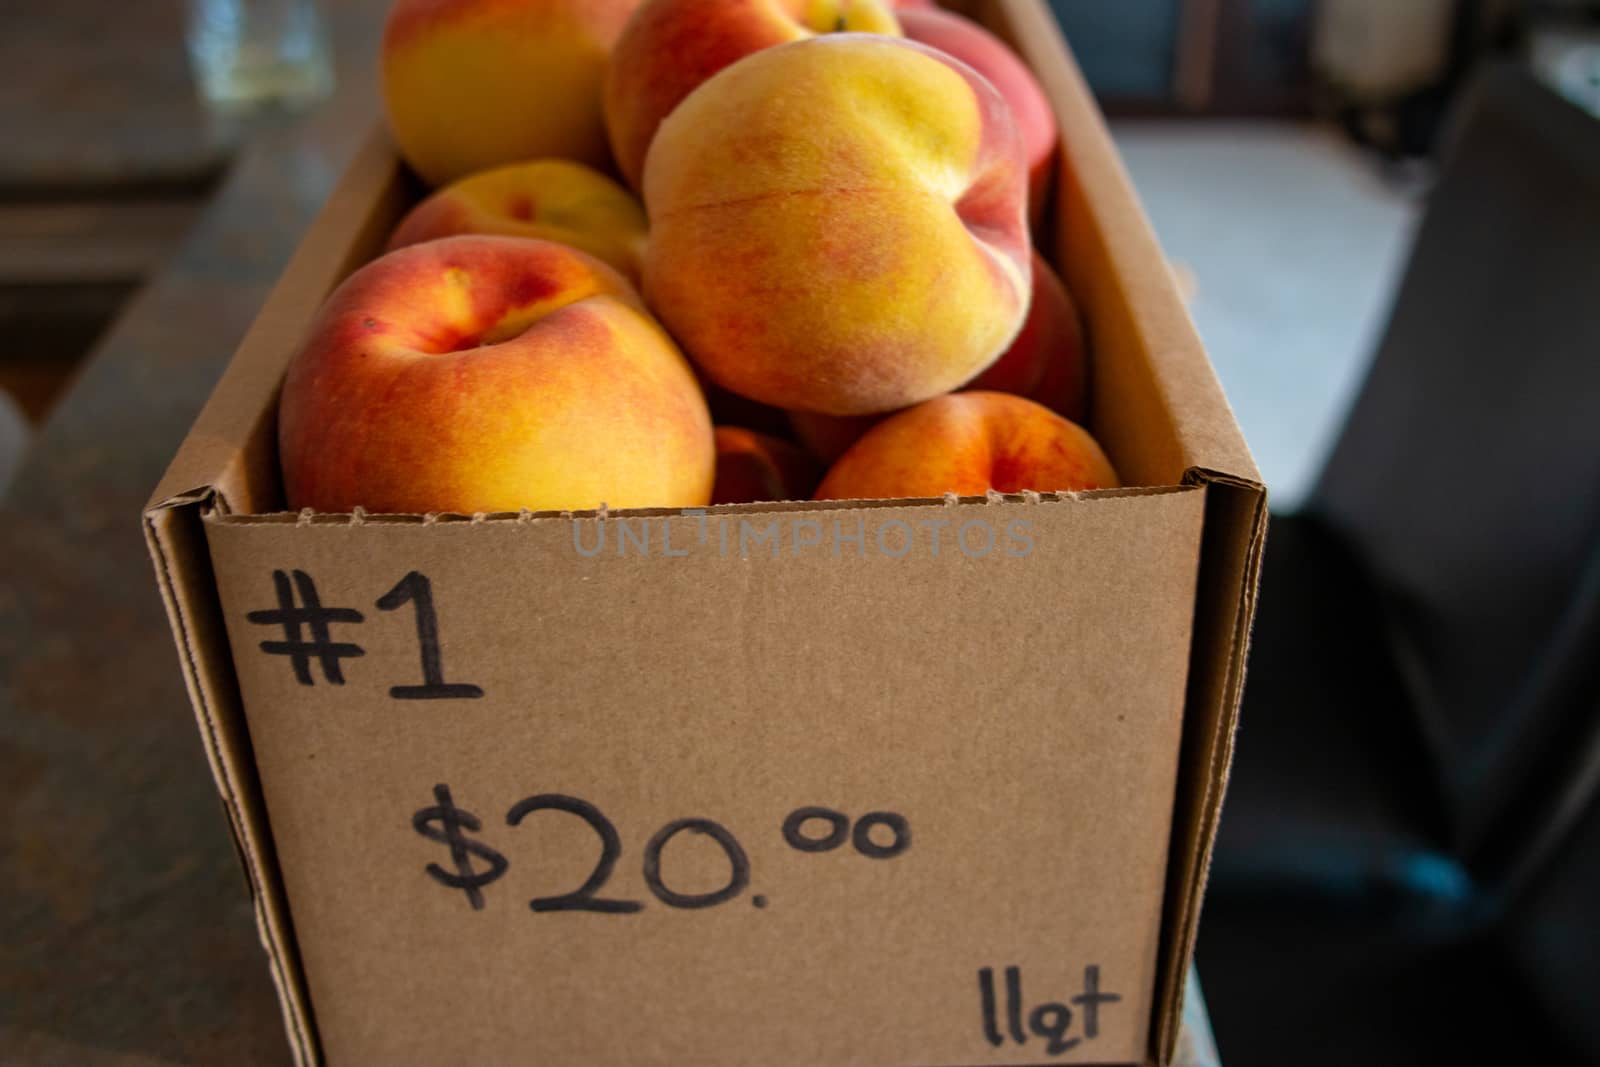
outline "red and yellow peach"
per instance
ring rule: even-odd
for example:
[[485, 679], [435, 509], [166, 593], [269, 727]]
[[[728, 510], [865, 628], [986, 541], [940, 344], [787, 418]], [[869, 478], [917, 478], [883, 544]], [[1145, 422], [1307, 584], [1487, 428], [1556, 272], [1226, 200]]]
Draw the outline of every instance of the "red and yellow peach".
[[643, 276], [648, 302], [709, 377], [730, 390], [774, 406], [840, 415], [886, 412], [939, 395], [976, 377], [1006, 349], [1023, 325], [1030, 286], [1025, 163], [1010, 109], [992, 86], [968, 67], [926, 46], [877, 35], [835, 33], [751, 54], [699, 86], [661, 126], [645, 166], [644, 197], [652, 228]]
[[635, 188], [641, 187], [645, 157], [661, 122], [699, 85], [740, 58], [770, 47], [831, 32], [850, 31], [899, 35], [898, 26], [885, 0], [645, 0], [617, 42], [604, 87], [604, 110], [612, 149], [620, 171]]
[[481, 234], [538, 238], [572, 246], [603, 260], [637, 285], [648, 228], [643, 208], [625, 188], [589, 167], [565, 160], [549, 159], [508, 165], [473, 174], [448, 185], [420, 202], [403, 218], [389, 239], [390, 250], [446, 236]]
[[[1088, 362], [1081, 322], [1075, 302], [1054, 270], [1035, 252], [1033, 259], [1033, 289], [1027, 319], [1010, 348], [964, 389], [1003, 392], [1028, 398], [1080, 424], [1085, 421], [1088, 404]], [[801, 442], [824, 462], [833, 462], [882, 417], [878, 416], [832, 416], [797, 411], [788, 413], [791, 427]]]
[[599, 167], [608, 166], [609, 154], [601, 107], [601, 85], [612, 46], [639, 0], [397, 0], [386, 21], [381, 48], [382, 89], [390, 126], [401, 153], [424, 180], [435, 186], [490, 167], [528, 159], [559, 157]]
[[422, 243], [389, 253], [360, 269], [338, 288], [319, 313], [286, 376], [280, 410], [280, 453], [289, 507], [336, 512], [476, 512], [706, 504], [712, 488], [714, 449], [709, 414], [692, 370], [622, 277], [599, 261], [568, 247], [540, 240], [466, 235]]
[[930, 7], [896, 12], [905, 37], [941, 50], [969, 65], [989, 80], [1008, 102], [1022, 138], [1029, 173], [1031, 206], [1036, 219], [1045, 201], [1059, 137], [1058, 126], [1050, 102], [1027, 66], [1005, 43], [977, 23], [954, 13]]
[[1120, 484], [1111, 464], [1095, 440], [1080, 427], [1032, 401], [1002, 393], [968, 392], [939, 397], [882, 420], [860, 439], [833, 465], [815, 494], [816, 499], [883, 499], [937, 497], [949, 493], [966, 496], [1034, 490], [1044, 492], [1115, 488]]

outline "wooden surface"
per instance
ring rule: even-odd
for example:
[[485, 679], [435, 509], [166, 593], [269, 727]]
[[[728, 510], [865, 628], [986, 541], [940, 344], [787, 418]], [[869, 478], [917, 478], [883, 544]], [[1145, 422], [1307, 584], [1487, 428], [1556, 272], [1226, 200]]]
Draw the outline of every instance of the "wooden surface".
[[[346, 0], [335, 19], [335, 43], [351, 42], [340, 71], [347, 83], [336, 103], [302, 128], [270, 130], [245, 151], [188, 238], [102, 341], [45, 426], [18, 480], [0, 506], [0, 780], [7, 784], [7, 814], [0, 831], [0, 1062], [49, 1065], [286, 1064], [289, 1055], [251, 917], [248, 894], [204, 761], [139, 527], [139, 511], [272, 283], [351, 152], [373, 106], [368, 50], [384, 3]], [[66, 157], [38, 154], [0, 164], [0, 182], [23, 166], [35, 177]], [[1209, 1032], [1192, 1025], [1184, 1038], [1189, 1064], [1208, 1065]], [[15, 11], [0, 14], [0, 64], [17, 46], [5, 29]], [[163, 149], [149, 155], [150, 174], [163, 173], [180, 154]], [[0, 135], [9, 146], [15, 105], [0, 100]]]

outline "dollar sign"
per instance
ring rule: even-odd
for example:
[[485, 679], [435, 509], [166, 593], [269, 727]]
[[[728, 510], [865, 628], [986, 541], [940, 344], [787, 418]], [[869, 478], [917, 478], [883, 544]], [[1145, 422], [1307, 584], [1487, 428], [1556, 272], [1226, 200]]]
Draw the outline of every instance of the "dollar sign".
[[[417, 811], [412, 819], [413, 828], [425, 838], [448, 845], [455, 871], [450, 871], [433, 862], [426, 865], [426, 872], [438, 882], [450, 888], [464, 890], [474, 911], [484, 907], [482, 887], [498, 879], [508, 867], [508, 862], [502, 854], [482, 842], [467, 837], [462, 830], [481, 831], [481, 822], [476, 816], [455, 806], [448, 785], [438, 783], [433, 790], [437, 805]], [[480, 872], [474, 869], [474, 855], [488, 864], [488, 869]]]

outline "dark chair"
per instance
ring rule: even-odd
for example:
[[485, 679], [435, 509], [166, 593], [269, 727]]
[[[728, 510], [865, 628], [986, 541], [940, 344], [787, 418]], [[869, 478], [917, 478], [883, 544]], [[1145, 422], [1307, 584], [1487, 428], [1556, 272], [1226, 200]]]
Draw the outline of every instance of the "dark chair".
[[1268, 540], [1238, 747], [1197, 955], [1224, 1060], [1230, 1067], [1514, 1063], [1600, 1063], [1600, 123], [1517, 70], [1498, 67], [1479, 79], [1467, 99], [1371, 372], [1313, 498], [1299, 514], [1274, 519]]

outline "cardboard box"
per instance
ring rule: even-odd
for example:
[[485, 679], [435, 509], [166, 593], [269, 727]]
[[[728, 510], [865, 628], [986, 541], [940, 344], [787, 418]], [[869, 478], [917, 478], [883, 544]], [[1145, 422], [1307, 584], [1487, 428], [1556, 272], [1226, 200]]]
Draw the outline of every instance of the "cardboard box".
[[371, 256], [416, 192], [381, 132], [360, 153], [273, 293], [145, 513], [148, 537], [205, 744], [247, 873], [295, 1057], [303, 1063], [995, 1064], [1169, 1062], [1230, 750], [1266, 512], [1260, 481], [1097, 112], [1043, 3], [996, 0], [968, 7], [1020, 49], [1053, 99], [1066, 135], [1052, 250], [1085, 311], [1094, 351], [1094, 427], [1132, 490], [965, 500], [817, 503], [601, 514], [346, 516], [283, 514], [274, 450], [275, 392], [312, 310], [344, 275]]

